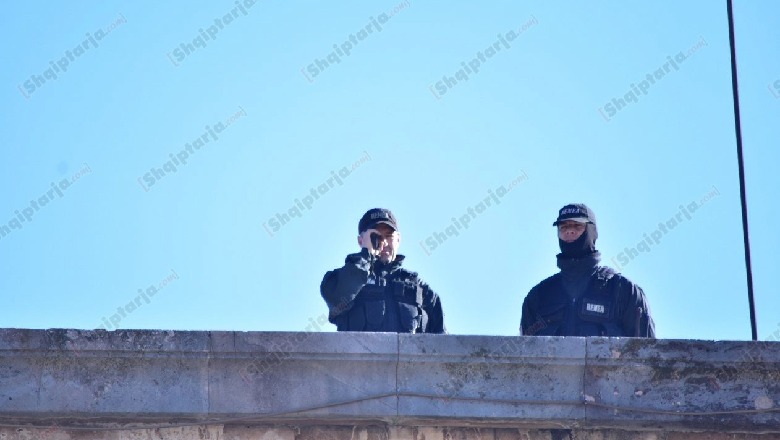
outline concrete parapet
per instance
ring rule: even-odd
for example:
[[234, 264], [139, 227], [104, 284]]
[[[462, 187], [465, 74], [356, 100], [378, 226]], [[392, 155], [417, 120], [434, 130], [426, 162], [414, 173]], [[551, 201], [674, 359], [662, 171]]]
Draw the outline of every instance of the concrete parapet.
[[38, 330], [0, 329], [0, 440], [33, 439], [49, 440], [94, 439], [273, 439], [300, 440], [312, 438], [383, 439], [503, 439], [570, 438], [605, 439], [634, 438], [661, 439], [780, 438], [780, 343], [608, 338], [510, 337], [368, 333], [127, 331]]

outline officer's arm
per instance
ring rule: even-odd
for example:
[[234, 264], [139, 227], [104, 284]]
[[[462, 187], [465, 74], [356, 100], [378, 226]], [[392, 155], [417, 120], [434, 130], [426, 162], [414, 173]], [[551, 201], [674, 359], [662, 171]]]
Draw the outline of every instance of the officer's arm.
[[621, 293], [626, 300], [621, 319], [622, 326], [625, 331], [626, 336], [632, 337], [636, 336], [643, 337], [655, 338], [655, 333], [654, 322], [650, 314], [649, 306], [643, 291], [639, 286], [624, 278], [621, 279]]
[[355, 298], [363, 287], [368, 282], [370, 266], [368, 250], [363, 248], [360, 253], [352, 254], [348, 255], [346, 259], [343, 267], [327, 272], [322, 280], [320, 288], [321, 294], [329, 308], [329, 319], [333, 323], [333, 318], [351, 309]]
[[428, 322], [426, 327], [424, 330], [425, 333], [430, 333], [447, 334], [446, 327], [445, 328], [443, 310], [440, 297], [435, 293], [430, 288], [426, 283], [420, 281], [420, 284], [423, 289], [423, 306], [428, 316]]
[[546, 323], [541, 317], [538, 312], [539, 307], [538, 302], [539, 294], [540, 296], [539, 290], [542, 283], [540, 283], [529, 291], [523, 302], [521, 315], [520, 336], [535, 336], [542, 328], [546, 327]]
[[529, 326], [528, 321], [529, 323], [530, 310], [528, 304], [528, 298], [527, 296], [523, 302], [521, 313], [521, 320], [519, 332], [521, 336], [527, 335], [527, 330], [526, 330]]

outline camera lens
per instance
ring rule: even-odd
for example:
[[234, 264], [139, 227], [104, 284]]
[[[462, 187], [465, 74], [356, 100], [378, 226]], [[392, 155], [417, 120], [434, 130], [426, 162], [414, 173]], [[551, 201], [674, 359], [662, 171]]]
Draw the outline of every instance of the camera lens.
[[374, 249], [378, 249], [382, 238], [380, 234], [372, 232], [370, 236], [371, 242]]

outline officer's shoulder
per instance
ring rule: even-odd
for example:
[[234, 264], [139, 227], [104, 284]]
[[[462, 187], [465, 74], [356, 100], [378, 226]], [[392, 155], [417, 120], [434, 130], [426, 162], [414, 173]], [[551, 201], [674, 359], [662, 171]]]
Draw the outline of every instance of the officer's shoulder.
[[549, 287], [553, 286], [557, 281], [557, 279], [560, 275], [560, 273], [556, 273], [546, 278], [533, 287], [529, 293], [529, 296], [531, 293], [543, 291]]
[[397, 269], [399, 276], [404, 279], [412, 279], [419, 280], [421, 281], [418, 273], [414, 271], [412, 271], [402, 267], [401, 267]]
[[606, 280], [612, 283], [616, 282], [622, 285], [636, 285], [630, 279], [621, 273], [616, 271], [610, 267], [604, 266], [598, 266], [597, 271], [597, 275]]
[[537, 284], [528, 292], [523, 301], [524, 307], [529, 304], [533, 309], [541, 301], [549, 297], [548, 293], [554, 290], [556, 285], [556, 279], [559, 275], [559, 272], [546, 278]]

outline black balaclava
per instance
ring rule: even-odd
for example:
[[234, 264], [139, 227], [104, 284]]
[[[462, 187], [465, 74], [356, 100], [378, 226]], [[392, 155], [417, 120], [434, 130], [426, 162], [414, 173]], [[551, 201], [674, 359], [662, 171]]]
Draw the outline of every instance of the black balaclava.
[[580, 237], [571, 243], [567, 243], [559, 238], [559, 246], [561, 250], [561, 256], [567, 258], [579, 258], [596, 253], [595, 244], [598, 234], [595, 215], [592, 210], [583, 204], [568, 204], [559, 210], [559, 214], [557, 220], [552, 224], [555, 226], [567, 220], [573, 220], [582, 222], [586, 222], [586, 229]]
[[596, 253], [595, 242], [598, 237], [598, 234], [596, 225], [592, 223], [588, 223], [585, 230], [581, 236], [573, 242], [567, 243], [559, 238], [559, 246], [564, 257], [571, 258], [577, 258]]

